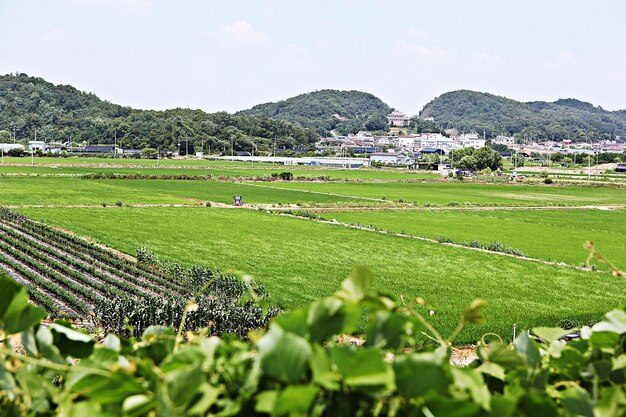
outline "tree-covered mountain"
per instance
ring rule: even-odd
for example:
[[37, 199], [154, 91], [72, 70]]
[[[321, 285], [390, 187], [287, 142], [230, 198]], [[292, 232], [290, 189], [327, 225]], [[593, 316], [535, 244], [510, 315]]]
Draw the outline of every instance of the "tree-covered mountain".
[[489, 138], [501, 134], [511, 135], [515, 133], [517, 137], [532, 136], [537, 139], [564, 139], [581, 140], [613, 139], [617, 135], [626, 137], [626, 111], [608, 111], [589, 103], [573, 99], [561, 99], [551, 103], [540, 101], [526, 103], [490, 94], [465, 90], [447, 92], [426, 104], [420, 114], [421, 118], [434, 117], [435, 121], [444, 128], [456, 128], [460, 130], [485, 132]]
[[[233, 143], [235, 150], [251, 151], [254, 144], [260, 149], [271, 149], [276, 141], [276, 147], [307, 147], [316, 141], [318, 137], [314, 130], [304, 128], [296, 124], [261, 116], [234, 115], [224, 112], [210, 114], [203, 111], [179, 108], [165, 111], [139, 110], [110, 103], [100, 99], [94, 94], [82, 92], [68, 85], [55, 85], [40, 78], [30, 77], [24, 74], [0, 75], [0, 142], [7, 142], [15, 130], [16, 139], [24, 141], [34, 138], [36, 129], [38, 139], [63, 142], [68, 141], [98, 144], [112, 143], [116, 140], [127, 148], [143, 148], [147, 147], [176, 150], [179, 142], [188, 141], [190, 154], [204, 145], [204, 150], [230, 150]], [[184, 154], [185, 145], [180, 147]]]
[[250, 109], [238, 112], [239, 115], [259, 115], [281, 120], [297, 123], [306, 128], [314, 129], [321, 135], [326, 135], [329, 131], [334, 130], [341, 134], [354, 133], [360, 130], [388, 130], [386, 115], [391, 111], [390, 107], [374, 95], [358, 91], [322, 90], [303, 94], [281, 101], [256, 105]]

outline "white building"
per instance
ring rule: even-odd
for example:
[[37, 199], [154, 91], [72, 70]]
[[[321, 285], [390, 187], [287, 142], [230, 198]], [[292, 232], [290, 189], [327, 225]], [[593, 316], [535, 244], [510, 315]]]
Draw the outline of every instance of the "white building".
[[398, 136], [397, 139], [397, 143], [396, 141], [397, 147], [398, 147], [402, 149], [408, 149], [412, 150], [413, 149], [415, 145], [416, 137], [412, 136]]
[[45, 151], [46, 149], [46, 145], [44, 141], [29, 141], [28, 144], [29, 151], [38, 151], [36, 150]]
[[6, 153], [11, 150], [14, 149], [24, 150], [25, 149], [23, 145], [19, 144], [6, 144], [2, 143], [1, 145], [0, 143], [0, 150]]
[[480, 137], [477, 133], [473, 132], [468, 134], [464, 134], [459, 137], [459, 141], [462, 147], [469, 147], [477, 149], [485, 146], [486, 140]]
[[408, 125], [409, 121], [410, 121], [410, 117], [403, 113], [399, 111], [393, 111], [393, 112], [387, 115], [387, 117], [388, 123], [390, 127]]
[[419, 141], [419, 148], [439, 148], [445, 151], [455, 148], [455, 141], [451, 138], [446, 137], [439, 133], [429, 133], [427, 134], [421, 134]]
[[414, 158], [408, 156], [401, 153], [373, 153], [370, 157], [370, 161], [371, 163], [375, 162], [380, 163], [387, 165], [408, 165], [414, 163]]
[[493, 141], [494, 145], [495, 144], [510, 146], [515, 144], [515, 138], [513, 137], [509, 137], [501, 135], [498, 135]]

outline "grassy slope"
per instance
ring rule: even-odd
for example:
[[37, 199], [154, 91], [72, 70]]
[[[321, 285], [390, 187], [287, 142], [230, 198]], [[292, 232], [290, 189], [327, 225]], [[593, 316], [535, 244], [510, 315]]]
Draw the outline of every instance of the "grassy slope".
[[481, 297], [490, 301], [486, 310], [488, 324], [480, 328], [471, 328], [464, 332], [460, 342], [474, 342], [484, 331], [495, 331], [508, 338], [514, 321], [521, 328], [537, 325], [557, 325], [561, 319], [575, 319], [583, 322], [600, 317], [601, 313], [623, 301], [623, 282], [607, 275], [587, 273], [462, 249], [273, 215], [262, 212], [197, 208], [122, 208], [108, 212], [85, 209], [35, 209], [21, 210], [27, 215], [96, 239], [131, 254], [138, 245], [146, 245], [162, 256], [188, 263], [201, 263], [222, 268], [232, 267], [251, 274], [268, 286], [276, 302], [287, 307], [294, 307], [335, 290], [354, 264], [365, 264], [373, 267], [376, 288], [391, 293], [425, 297], [432, 303], [437, 323], [450, 331], [461, 309], [474, 298]]
[[323, 217], [350, 223], [357, 223], [367, 226], [374, 226], [388, 230], [432, 238], [443, 237], [451, 238], [455, 241], [469, 242], [474, 239], [484, 243], [499, 241], [508, 246], [521, 250], [529, 256], [543, 259], [561, 261], [576, 265], [585, 261], [588, 251], [583, 248], [584, 240], [592, 240], [603, 254], [620, 266], [626, 268], [626, 255], [624, 248], [626, 237], [626, 210], [606, 211], [591, 210], [517, 211], [449, 211], [392, 212], [359, 212], [323, 213]]
[[624, 204], [626, 200], [626, 188], [602, 188], [551, 186], [538, 186], [495, 184], [461, 183], [343, 183], [339, 184], [319, 183], [284, 183], [279, 186], [286, 188], [322, 192], [329, 192], [346, 195], [376, 198], [384, 197], [388, 200], [395, 200], [402, 199], [406, 202], [440, 204], [446, 204], [450, 202], [490, 205], [517, 205], [522, 206], [545, 205], [568, 205], [572, 206], [581, 205]]

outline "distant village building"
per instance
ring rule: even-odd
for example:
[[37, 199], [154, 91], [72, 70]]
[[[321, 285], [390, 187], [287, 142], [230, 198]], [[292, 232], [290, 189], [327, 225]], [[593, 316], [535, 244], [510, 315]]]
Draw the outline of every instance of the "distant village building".
[[484, 147], [486, 143], [486, 140], [480, 137], [478, 133], [473, 132], [468, 134], [464, 134], [459, 137], [459, 140], [463, 148], [471, 147], [476, 149]]
[[399, 126], [403, 126], [408, 125], [409, 121], [410, 121], [410, 117], [403, 113], [399, 111], [393, 111], [393, 112], [387, 115], [387, 117], [388, 123], [390, 127]]
[[13, 149], [18, 149], [23, 151], [25, 149], [23, 145], [19, 144], [9, 144], [1, 143], [0, 146], [0, 150], [6, 153]]
[[494, 144], [509, 146], [514, 145], [515, 143], [515, 138], [501, 135], [498, 135], [493, 141]]
[[46, 149], [46, 145], [44, 141], [29, 141], [28, 144], [29, 151], [45, 151]]
[[409, 165], [414, 163], [414, 158], [408, 156], [401, 153], [373, 153], [370, 157], [371, 162], [381, 163], [387, 165]]

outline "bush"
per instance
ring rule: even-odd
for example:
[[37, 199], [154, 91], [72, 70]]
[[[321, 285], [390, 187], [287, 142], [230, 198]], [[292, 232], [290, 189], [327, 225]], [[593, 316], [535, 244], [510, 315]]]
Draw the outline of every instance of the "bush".
[[554, 181], [550, 178], [545, 178], [544, 181], [545, 184], [552, 184], [553, 182]]
[[[0, 329], [4, 342], [0, 347], [0, 408], [6, 416], [88, 415], [149, 415], [346, 416], [394, 415], [399, 416], [621, 416], [626, 413], [625, 380], [626, 313], [623, 308], [608, 312], [603, 321], [580, 330], [581, 338], [567, 342], [561, 339], [573, 330], [541, 327], [523, 332], [510, 344], [495, 335], [485, 336], [476, 347], [477, 359], [464, 368], [450, 365], [451, 343], [464, 327], [483, 323], [483, 300], [475, 300], [461, 312], [457, 330], [445, 337], [428, 322], [429, 309], [421, 298], [407, 302], [370, 290], [371, 276], [367, 269], [358, 267], [335, 294], [273, 320], [268, 330], [255, 332], [252, 344], [232, 336], [210, 337], [206, 331], [185, 333], [184, 318], [177, 330], [167, 326], [149, 326], [140, 336], [122, 337], [107, 334], [102, 343], [62, 322], [39, 326], [46, 313], [28, 303], [26, 290], [8, 278], [0, 275], [0, 305], [11, 305], [10, 310], [0, 309]], [[354, 333], [364, 319], [367, 328], [363, 343], [347, 344], [338, 335]], [[188, 319], [203, 308], [194, 303], [176, 303]], [[26, 351], [20, 355], [13, 351], [8, 338], [19, 333]], [[414, 346], [424, 332], [432, 343], [419, 349]]]

